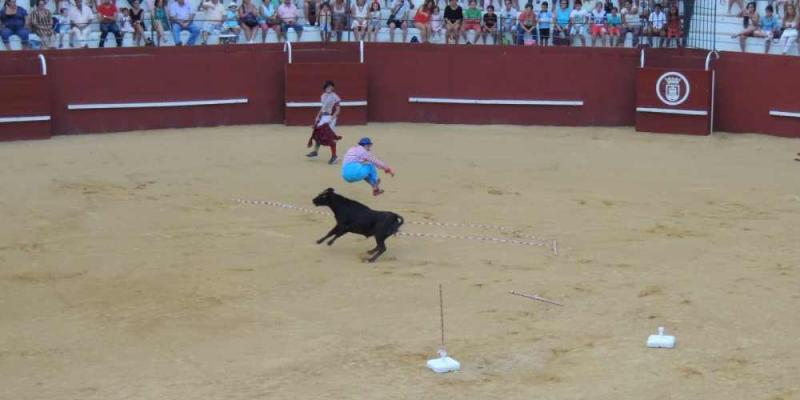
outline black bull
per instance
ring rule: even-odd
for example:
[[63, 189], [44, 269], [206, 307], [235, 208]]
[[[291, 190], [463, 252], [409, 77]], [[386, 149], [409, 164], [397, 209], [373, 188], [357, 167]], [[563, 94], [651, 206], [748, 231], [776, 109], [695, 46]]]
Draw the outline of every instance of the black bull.
[[329, 206], [333, 212], [336, 220], [336, 226], [323, 237], [316, 242], [320, 244], [332, 236], [327, 244], [332, 245], [336, 239], [347, 233], [353, 233], [362, 235], [366, 237], [375, 237], [377, 246], [366, 253], [373, 256], [366, 261], [373, 262], [386, 251], [385, 240], [396, 233], [404, 221], [402, 217], [395, 213], [384, 211], [375, 211], [360, 203], [335, 193], [333, 188], [328, 188], [313, 199], [313, 205], [318, 206]]

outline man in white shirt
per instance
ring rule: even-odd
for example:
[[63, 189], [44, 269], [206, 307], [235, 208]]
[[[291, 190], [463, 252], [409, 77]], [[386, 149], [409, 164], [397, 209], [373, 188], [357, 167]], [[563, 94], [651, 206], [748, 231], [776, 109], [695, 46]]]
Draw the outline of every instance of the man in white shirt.
[[226, 12], [225, 8], [219, 0], [206, 0], [201, 4], [201, 8], [205, 11], [205, 20], [202, 31], [202, 44], [206, 46], [209, 35], [215, 32], [218, 34], [221, 32], [223, 20]]
[[181, 46], [181, 31], [185, 30], [190, 32], [190, 36], [187, 42], [188, 47], [194, 45], [200, 32], [197, 26], [193, 23], [194, 13], [191, 7], [186, 0], [177, 0], [169, 3], [168, 15], [171, 24], [174, 41], [177, 46]]
[[657, 47], [662, 47], [663, 39], [666, 35], [666, 14], [662, 11], [662, 7], [660, 3], [655, 4], [655, 10], [650, 14], [649, 18], [650, 26], [648, 30], [648, 41], [651, 47], [655, 47], [653, 43], [653, 37], [658, 37], [659, 43]]
[[84, 48], [88, 48], [88, 40], [91, 33], [94, 16], [91, 8], [83, 3], [83, 0], [75, 0], [75, 6], [69, 8], [68, 19], [69, 17], [70, 31], [69, 41], [72, 46], [75, 42], [76, 36], [80, 46]]

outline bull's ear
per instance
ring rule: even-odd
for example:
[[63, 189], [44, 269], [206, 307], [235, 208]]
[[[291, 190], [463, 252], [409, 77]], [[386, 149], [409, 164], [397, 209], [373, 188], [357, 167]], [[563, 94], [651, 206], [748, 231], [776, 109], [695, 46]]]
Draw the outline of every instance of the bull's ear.
[[328, 188], [324, 191], [327, 193], [333, 193], [334, 191], [334, 189], [332, 188]]

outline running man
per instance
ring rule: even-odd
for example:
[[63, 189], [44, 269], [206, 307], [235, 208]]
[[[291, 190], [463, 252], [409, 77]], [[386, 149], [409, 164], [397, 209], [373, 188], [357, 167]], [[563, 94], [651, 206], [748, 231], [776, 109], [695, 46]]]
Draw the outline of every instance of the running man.
[[384, 170], [388, 174], [394, 177], [394, 172], [390, 167], [373, 155], [370, 151], [373, 144], [367, 136], [358, 141], [358, 145], [349, 149], [344, 156], [342, 172], [342, 176], [344, 180], [351, 183], [363, 180], [370, 184], [373, 189], [373, 195], [377, 196], [385, 192], [380, 187], [380, 180], [378, 177], [378, 169]]
[[334, 91], [335, 86], [332, 81], [326, 81], [323, 86], [323, 93], [321, 96], [321, 107], [315, 119], [312, 134], [307, 143], [307, 147], [311, 147], [314, 141], [314, 150], [305, 155], [310, 158], [314, 158], [318, 156], [319, 149], [322, 145], [331, 147], [331, 157], [328, 164], [335, 165], [338, 159], [336, 152], [336, 142], [342, 138], [335, 133], [335, 125], [341, 109], [340, 105], [341, 99]]

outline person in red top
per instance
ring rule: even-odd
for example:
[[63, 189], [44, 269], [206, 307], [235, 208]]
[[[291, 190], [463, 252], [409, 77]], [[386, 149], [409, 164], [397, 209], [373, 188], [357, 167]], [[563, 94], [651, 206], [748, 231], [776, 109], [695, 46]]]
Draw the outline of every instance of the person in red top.
[[418, 9], [414, 17], [414, 24], [417, 29], [419, 29], [422, 43], [426, 43], [430, 41], [431, 31], [431, 15], [435, 6], [434, 0], [429, 0], [424, 3], [422, 7]]
[[100, 24], [101, 35], [100, 38], [99, 47], [103, 48], [109, 32], [113, 33], [116, 39], [117, 47], [121, 47], [123, 38], [122, 33], [117, 23], [117, 15], [118, 11], [116, 5], [112, 4], [111, 0], [104, 0], [101, 4], [97, 6], [97, 10]]

